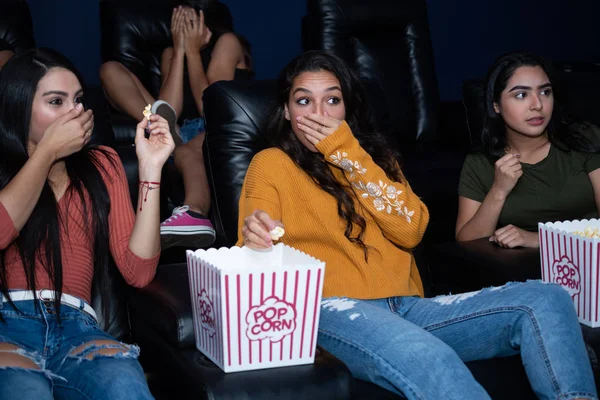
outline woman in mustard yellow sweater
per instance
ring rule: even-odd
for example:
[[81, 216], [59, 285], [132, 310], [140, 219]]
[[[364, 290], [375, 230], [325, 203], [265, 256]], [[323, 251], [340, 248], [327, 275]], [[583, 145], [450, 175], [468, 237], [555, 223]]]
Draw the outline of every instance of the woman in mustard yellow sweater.
[[367, 380], [412, 399], [485, 399], [489, 397], [464, 365], [464, 361], [506, 356], [520, 352], [533, 389], [542, 398], [597, 399], [591, 368], [571, 299], [560, 286], [535, 282], [508, 285], [478, 292], [424, 299], [421, 280], [411, 250], [421, 241], [429, 219], [428, 210], [411, 188], [401, 172], [394, 155], [367, 122], [363, 92], [359, 80], [339, 58], [320, 52], [308, 52], [294, 60], [286, 67], [279, 78], [277, 103], [267, 131], [272, 147], [257, 154], [249, 167], [240, 199], [239, 244], [260, 250], [273, 246], [269, 232], [277, 226], [286, 227], [283, 242], [327, 262], [318, 343], [343, 361], [357, 378]]

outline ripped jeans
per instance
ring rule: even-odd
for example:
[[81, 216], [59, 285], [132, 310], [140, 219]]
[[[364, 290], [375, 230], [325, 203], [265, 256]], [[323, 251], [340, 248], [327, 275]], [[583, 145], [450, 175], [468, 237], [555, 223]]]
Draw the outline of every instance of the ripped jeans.
[[[0, 324], [0, 342], [16, 346], [17, 350], [0, 350], [0, 360], [4, 355], [14, 352], [32, 360], [40, 369], [28, 369], [21, 367], [0, 367], [0, 400], [25, 399], [45, 400], [58, 399], [70, 400], [74, 399], [89, 400], [152, 399], [142, 368], [137, 360], [139, 349], [135, 346], [119, 343], [107, 333], [100, 329], [96, 321], [91, 315], [66, 305], [61, 305], [61, 323], [57, 323], [55, 305], [38, 300], [20, 301], [14, 303], [23, 314], [18, 313], [8, 302], [2, 302], [0, 297], [0, 313], [4, 319]], [[104, 349], [115, 349], [112, 355], [97, 354], [97, 350]], [[102, 345], [96, 344], [84, 345], [93, 341], [102, 341]], [[39, 309], [35, 309], [35, 302], [39, 302]], [[107, 340], [113, 344], [106, 344]]]
[[396, 393], [401, 393], [409, 399], [490, 399], [488, 395], [475, 379], [463, 362], [520, 354], [532, 388], [540, 399], [598, 399], [589, 359], [572, 302], [567, 291], [557, 285], [530, 281], [525, 283], [513, 283], [476, 292], [425, 299], [414, 297], [397, 297], [373, 300], [361, 300], [341, 298], [327, 298], [322, 300], [318, 339], [319, 344], [344, 362], [355, 377], [372, 382]]

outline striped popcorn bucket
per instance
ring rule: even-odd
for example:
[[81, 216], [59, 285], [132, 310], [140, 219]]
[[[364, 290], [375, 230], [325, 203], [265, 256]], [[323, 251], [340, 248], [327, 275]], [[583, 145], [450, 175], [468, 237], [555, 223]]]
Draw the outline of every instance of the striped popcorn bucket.
[[560, 284], [571, 296], [580, 322], [591, 327], [600, 327], [599, 315], [600, 261], [599, 257], [600, 249], [600, 239], [586, 237], [572, 233], [576, 231], [582, 232], [587, 228], [600, 228], [600, 221], [595, 219], [570, 221], [538, 224], [539, 233], [542, 280], [548, 282]]
[[242, 247], [187, 251], [187, 259], [193, 315], [196, 347], [225, 372], [242, 371], [314, 363], [325, 263], [279, 242], [268, 251], [256, 251]]

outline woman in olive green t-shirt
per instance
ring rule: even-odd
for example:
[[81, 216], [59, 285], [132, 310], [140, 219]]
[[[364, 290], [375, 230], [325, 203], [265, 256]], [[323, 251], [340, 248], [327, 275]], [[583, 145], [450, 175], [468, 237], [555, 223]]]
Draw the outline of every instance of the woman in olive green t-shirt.
[[538, 247], [537, 223], [542, 222], [598, 217], [600, 199], [600, 140], [593, 140], [597, 130], [587, 123], [569, 124], [559, 113], [560, 109], [555, 101], [551, 71], [543, 59], [528, 53], [509, 53], [499, 58], [490, 70], [486, 83], [484, 127], [482, 133], [482, 152], [467, 156], [462, 170], [459, 187], [459, 208], [456, 227], [456, 240], [465, 241], [486, 237], [503, 247]]

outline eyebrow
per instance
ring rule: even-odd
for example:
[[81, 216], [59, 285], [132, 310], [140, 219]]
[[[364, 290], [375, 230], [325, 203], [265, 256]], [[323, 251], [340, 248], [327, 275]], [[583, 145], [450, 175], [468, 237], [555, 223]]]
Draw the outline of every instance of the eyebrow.
[[[509, 93], [516, 90], [532, 90], [532, 88], [528, 86], [516, 85], [518, 86], [515, 86], [508, 91]], [[542, 89], [547, 88], [552, 86], [551, 83], [548, 82], [537, 87], [537, 89]]]
[[[305, 88], [299, 87], [300, 88], [296, 88], [293, 93], [294, 94], [298, 92], [302, 92], [310, 94], [312, 93], [311, 91]], [[324, 90], [324, 92], [328, 92], [337, 90], [341, 91], [341, 88], [338, 86], [333, 86]]]
[[[44, 92], [42, 96], [53, 95], [59, 95], [64, 97], [68, 97], [68, 93], [67, 93], [63, 91], [52, 90], [50, 91]], [[79, 94], [83, 93], [83, 89], [79, 89], [75, 94], [75, 96], [79, 95]]]

